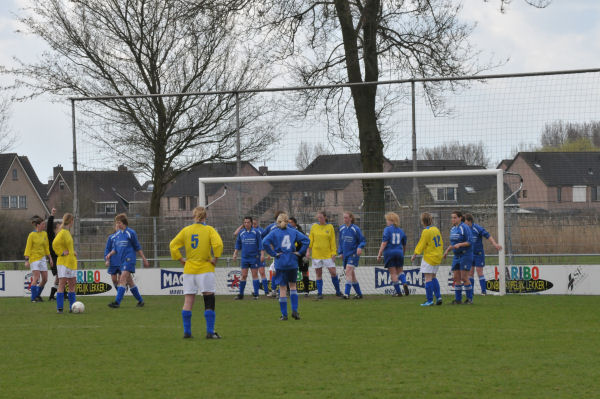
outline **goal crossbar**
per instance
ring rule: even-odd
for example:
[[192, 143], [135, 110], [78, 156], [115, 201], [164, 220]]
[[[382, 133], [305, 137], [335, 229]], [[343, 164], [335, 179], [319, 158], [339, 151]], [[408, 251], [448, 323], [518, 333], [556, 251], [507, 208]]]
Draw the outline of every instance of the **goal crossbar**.
[[213, 183], [237, 183], [299, 181], [336, 180], [367, 180], [401, 178], [449, 177], [462, 176], [496, 176], [497, 188], [497, 221], [498, 229], [497, 233], [498, 243], [501, 247], [498, 253], [499, 265], [499, 291], [500, 295], [505, 295], [506, 291], [505, 282], [505, 242], [504, 193], [504, 171], [501, 169], [471, 169], [466, 170], [426, 171], [396, 172], [370, 173], [328, 174], [321, 174], [262, 176], [243, 176], [199, 178], [199, 191], [198, 204], [201, 206], [206, 206], [206, 192], [205, 185]]

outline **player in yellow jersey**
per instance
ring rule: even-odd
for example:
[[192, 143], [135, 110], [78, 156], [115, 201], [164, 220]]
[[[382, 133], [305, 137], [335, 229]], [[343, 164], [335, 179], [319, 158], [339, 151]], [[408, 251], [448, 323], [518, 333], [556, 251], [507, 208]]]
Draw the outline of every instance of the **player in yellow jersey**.
[[305, 257], [309, 259], [312, 257], [312, 267], [315, 271], [316, 275], [316, 282], [318, 295], [316, 299], [323, 299], [322, 291], [323, 287], [322, 273], [323, 267], [327, 267], [331, 276], [331, 279], [336, 292], [336, 296], [341, 297], [342, 295], [339, 284], [339, 279], [336, 272], [335, 259], [337, 252], [336, 240], [335, 235], [335, 231], [332, 225], [327, 223], [327, 216], [325, 211], [319, 211], [316, 216], [318, 223], [312, 224], [309, 235], [310, 244]]
[[69, 310], [76, 300], [75, 287], [76, 289], [77, 265], [76, 254], [72, 237], [69, 230], [73, 224], [74, 218], [71, 213], [65, 213], [57, 234], [53, 241], [52, 245], [55, 252], [58, 256], [57, 263], [57, 268], [59, 280], [58, 292], [56, 296], [57, 308], [57, 313], [63, 314], [64, 292], [67, 282], [69, 288], [68, 297], [70, 305]]
[[437, 299], [436, 304], [442, 306], [442, 297], [439, 283], [436, 277], [443, 255], [443, 242], [441, 234], [438, 228], [433, 225], [433, 218], [431, 214], [425, 212], [421, 214], [421, 222], [424, 227], [419, 241], [410, 260], [413, 262], [417, 255], [423, 254], [420, 270], [425, 277], [425, 287], [427, 300], [421, 306], [433, 306], [433, 296], [434, 292]]
[[[182, 229], [170, 243], [170, 250], [172, 258], [179, 261], [184, 266], [183, 279], [183, 286], [185, 298], [182, 313], [184, 332], [184, 338], [191, 338], [191, 324], [192, 310], [197, 292], [202, 292], [205, 308], [204, 314], [206, 321], [207, 339], [217, 339], [222, 338], [214, 330], [216, 316], [215, 311], [215, 265], [223, 250], [223, 243], [221, 237], [213, 227], [206, 225], [206, 209], [200, 206], [194, 209], [193, 214], [195, 223]], [[185, 248], [185, 258], [181, 253], [181, 248]]]
[[47, 257], [52, 268], [54, 266], [53, 261], [50, 255], [48, 235], [45, 230], [46, 226], [46, 222], [40, 217], [36, 215], [32, 219], [32, 224], [36, 230], [32, 232], [28, 236], [24, 254], [25, 258], [25, 267], [30, 268], [32, 272], [31, 291], [31, 302], [42, 302], [41, 294], [48, 278], [48, 268], [46, 262]]

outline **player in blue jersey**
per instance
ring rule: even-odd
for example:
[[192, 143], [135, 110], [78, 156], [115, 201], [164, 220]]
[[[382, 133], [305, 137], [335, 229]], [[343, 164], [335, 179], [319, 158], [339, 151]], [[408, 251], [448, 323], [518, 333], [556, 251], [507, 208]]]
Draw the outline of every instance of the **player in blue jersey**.
[[[276, 210], [274, 214], [274, 219], [275, 221], [262, 230], [261, 235], [263, 240], [270, 232], [277, 228], [277, 217], [284, 212], [280, 210]], [[275, 272], [274, 261], [270, 264], [269, 270], [271, 274], [270, 278], [271, 286], [271, 295], [274, 299], [278, 295], [278, 291], [274, 282]], [[263, 253], [262, 251], [263, 258], [266, 258], [264, 253], [268, 254], [269, 253], [263, 249]]]
[[[268, 279], [266, 278], [265, 267], [264, 253], [262, 250], [259, 258], [258, 269], [259, 275], [261, 279], [262, 286], [266, 296], [270, 295], [269, 294]], [[253, 219], [253, 228], [259, 232], [262, 243], [263, 234], [264, 228], [260, 227], [258, 219]]]
[[356, 293], [354, 299], [362, 299], [363, 297], [360, 287], [355, 274], [355, 268], [358, 267], [360, 256], [366, 244], [366, 240], [359, 227], [354, 224], [355, 220], [354, 215], [350, 212], [346, 211], [343, 215], [344, 224], [339, 229], [339, 240], [338, 253], [343, 259], [343, 265], [345, 269], [346, 284], [345, 285], [345, 292], [342, 298], [348, 300], [352, 286]]
[[135, 273], [136, 257], [136, 252], [142, 258], [144, 267], [149, 267], [149, 263], [143, 252], [135, 231], [128, 227], [128, 220], [126, 215], [122, 213], [115, 216], [115, 222], [118, 229], [114, 239], [114, 249], [107, 255], [106, 260], [110, 260], [111, 256], [116, 256], [121, 269], [121, 274], [116, 296], [114, 301], [107, 305], [112, 308], [119, 308], [127, 287], [128, 284], [131, 292], [138, 302], [137, 307], [143, 307], [145, 303], [133, 279], [132, 274]]
[[108, 255], [115, 247], [115, 239], [119, 230], [116, 224], [114, 226], [115, 232], [109, 235], [107, 241], [105, 248], [104, 256], [105, 260], [105, 265], [108, 267], [107, 272], [111, 277], [115, 290], [117, 290], [119, 278], [121, 274], [119, 258], [116, 256], [112, 256], [108, 259]]
[[466, 295], [466, 299], [465, 304], [472, 304], [473, 296], [473, 287], [469, 279], [469, 275], [473, 262], [473, 252], [471, 228], [464, 223], [464, 218], [461, 211], [452, 211], [451, 218], [452, 227], [450, 233], [450, 245], [444, 252], [443, 258], [445, 258], [451, 249], [454, 254], [452, 265], [453, 276], [454, 282], [455, 298], [451, 304], [462, 304], [462, 294], [463, 284]]
[[387, 227], [384, 228], [382, 241], [377, 258], [380, 262], [383, 256], [385, 268], [387, 268], [390, 274], [395, 291], [394, 296], [400, 297], [402, 294], [400, 288], [400, 282], [402, 282], [404, 293], [408, 297], [409, 291], [405, 276], [403, 272], [404, 258], [404, 254], [406, 247], [407, 237], [403, 230], [399, 227], [400, 221], [399, 216], [393, 212], [387, 212], [385, 216]]
[[[289, 219], [287, 214], [282, 213], [277, 216], [277, 227], [268, 234], [263, 241], [263, 247], [265, 251], [274, 258], [275, 275], [274, 282], [280, 286], [280, 296], [279, 301], [282, 314], [280, 320], [288, 320], [287, 301], [287, 286], [289, 283], [290, 291], [290, 297], [292, 309], [292, 317], [297, 320], [301, 319], [298, 312], [298, 296], [296, 288], [298, 265], [298, 258], [305, 254], [309, 244], [309, 238], [295, 229], [288, 226]], [[297, 251], [295, 244], [299, 242], [303, 245]]]
[[241, 267], [242, 271], [239, 289], [239, 293], [235, 298], [237, 301], [243, 299], [249, 269], [251, 269], [253, 286], [253, 295], [254, 299], [258, 299], [260, 282], [258, 278], [258, 271], [259, 263], [262, 257], [262, 240], [259, 231], [253, 228], [252, 223], [252, 217], [246, 216], [243, 222], [243, 227], [237, 235], [234, 252], [232, 257], [233, 261], [237, 260], [238, 253], [241, 253]]
[[483, 272], [483, 268], [485, 265], [485, 254], [483, 246], [482, 238], [488, 239], [493, 246], [499, 251], [503, 248], [494, 240], [494, 239], [486, 229], [478, 224], [474, 223], [474, 219], [472, 214], [468, 213], [465, 216], [465, 223], [472, 229], [473, 261], [473, 268], [471, 268], [469, 275], [470, 282], [474, 287], [474, 273], [476, 268], [479, 280], [482, 295], [486, 295], [487, 283]]

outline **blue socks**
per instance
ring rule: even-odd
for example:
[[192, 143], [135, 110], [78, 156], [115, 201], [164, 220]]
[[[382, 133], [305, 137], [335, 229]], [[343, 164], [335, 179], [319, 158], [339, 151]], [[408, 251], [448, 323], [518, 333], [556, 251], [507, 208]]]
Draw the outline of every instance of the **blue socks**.
[[479, 279], [480, 286], [481, 288], [481, 292], [485, 294], [486, 292], [487, 285], [486, 281], [485, 276], [480, 276]]
[[397, 294], [401, 294], [400, 288], [400, 284], [399, 282], [395, 282], [394, 284], [393, 282], [393, 286]]
[[257, 278], [256, 280], [253, 280], [253, 285], [254, 293], [253, 291], [254, 296], [258, 296], [259, 294], [259, 288], [260, 282]]
[[404, 285], [406, 284], [406, 276], [404, 272], [400, 272], [398, 277], [401, 283]]
[[[287, 307], [287, 297], [280, 297], [279, 300], [280, 307], [282, 315], [286, 317], [288, 316]], [[297, 299], [297, 294], [296, 296], [296, 301]]]
[[133, 295], [138, 301], [139, 302], [143, 302], [143, 299], [139, 292], [138, 288], [139, 287], [135, 286], [131, 288], [131, 292]]
[[69, 308], [70, 310], [72, 306], [76, 301], [76, 296], [75, 292], [69, 292], [68, 295], [68, 299], [70, 304]]
[[455, 300], [458, 302], [462, 302], [462, 284], [455, 284], [455, 288], [454, 286], [455, 292]]
[[295, 312], [297, 312], [298, 308], [298, 297], [297, 290], [290, 290], [290, 295], [292, 311]]
[[433, 278], [431, 282], [432, 282], [433, 291], [437, 299], [442, 299], [440, 286], [438, 279], [437, 278]]
[[471, 277], [469, 278], [471, 285], [472, 286], [474, 287], [474, 277]]
[[347, 296], [351, 295], [350, 294], [352, 285], [351, 284], [347, 282], [345, 285], [345, 289], [344, 294]]
[[206, 322], [206, 329], [207, 333], [211, 334], [215, 332], [214, 331], [216, 315], [214, 310], [205, 310], [204, 314]]
[[30, 289], [31, 291], [31, 301], [33, 302], [37, 296], [37, 290], [38, 286], [36, 285], [31, 285]]
[[265, 293], [269, 293], [268, 282], [266, 278], [262, 280], [262, 283], [263, 289]]
[[64, 307], [64, 292], [62, 293], [58, 293], [56, 294], [57, 310], [62, 310]]
[[427, 302], [432, 302], [433, 300], [433, 281], [430, 281], [425, 283], [426, 296]]
[[323, 280], [321, 279], [317, 279], [316, 282], [317, 287], [318, 295], [322, 295], [323, 285]]
[[357, 295], [362, 296], [362, 293], [358, 282], [353, 282], [352, 285], [354, 289], [357, 294]]
[[243, 280], [239, 282], [239, 295], [243, 297], [247, 281]]
[[117, 294], [115, 300], [116, 303], [120, 304], [122, 300], [126, 290], [124, 286], [119, 286], [117, 290]]
[[184, 333], [184, 334], [189, 335], [191, 335], [191, 323], [192, 311], [181, 310], [183, 311], [181, 312], [182, 316]]
[[336, 276], [332, 276], [331, 279], [334, 287], [336, 291], [336, 294], [340, 293], [339, 279], [337, 275]]
[[471, 285], [465, 285], [464, 288], [466, 292], [466, 295], [467, 299], [472, 301], [473, 297], [473, 284], [469, 284]]

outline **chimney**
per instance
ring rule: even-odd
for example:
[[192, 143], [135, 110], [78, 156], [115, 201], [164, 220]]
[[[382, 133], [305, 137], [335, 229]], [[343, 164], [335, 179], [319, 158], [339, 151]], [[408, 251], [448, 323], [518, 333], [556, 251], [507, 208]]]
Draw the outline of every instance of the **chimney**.
[[265, 176], [268, 174], [268, 167], [266, 166], [259, 166], [259, 174]]
[[118, 172], [127, 172], [128, 169], [127, 168], [125, 165], [119, 165], [118, 168]]
[[63, 172], [63, 168], [60, 164], [54, 167], [53, 168], [53, 178], [56, 179], [56, 178], [58, 175], [58, 174]]

